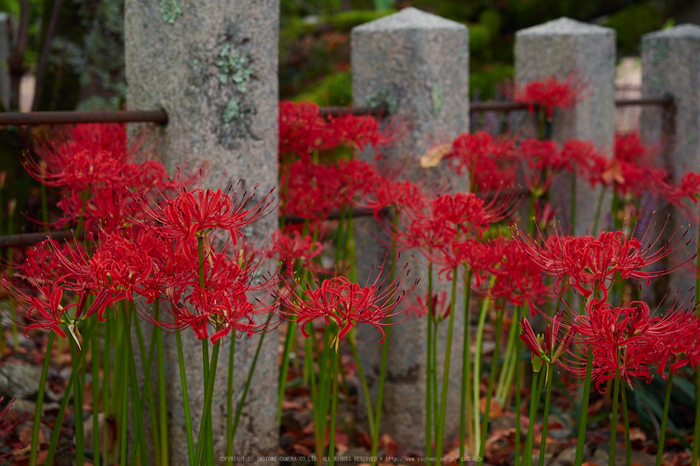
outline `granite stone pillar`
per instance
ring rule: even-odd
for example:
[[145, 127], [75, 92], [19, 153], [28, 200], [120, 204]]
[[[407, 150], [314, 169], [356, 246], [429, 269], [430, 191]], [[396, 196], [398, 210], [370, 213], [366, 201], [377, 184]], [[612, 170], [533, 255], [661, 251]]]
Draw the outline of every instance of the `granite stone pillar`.
[[[407, 178], [430, 189], [441, 185], [444, 193], [468, 190], [468, 178], [455, 176], [444, 163], [434, 168], [420, 168], [419, 159], [431, 146], [449, 141], [469, 129], [468, 70], [469, 63], [468, 34], [466, 26], [408, 7], [396, 14], [353, 28], [351, 41], [352, 49], [353, 97], [355, 106], [385, 104], [396, 113], [409, 134], [390, 150], [382, 151], [382, 163], [403, 171]], [[388, 339], [389, 351], [381, 429], [404, 447], [424, 449], [427, 330], [426, 319], [414, 317], [390, 328]], [[377, 239], [383, 230], [371, 219], [356, 221], [358, 272], [362, 284], [372, 264], [381, 264], [388, 252]], [[458, 312], [456, 316], [450, 375], [446, 445], [457, 435], [459, 423], [459, 405], [463, 312]], [[381, 356], [380, 335], [374, 328], [359, 328], [359, 351], [370, 382], [375, 392]], [[420, 278], [420, 284], [413, 294], [426, 296], [427, 289], [427, 268], [409, 253], [401, 256], [398, 267], [408, 260], [413, 278]], [[444, 355], [447, 321], [440, 325], [438, 354]], [[435, 292], [447, 289], [447, 282], [435, 285]], [[365, 153], [366, 160], [374, 160], [374, 154]], [[464, 308], [458, 301], [456, 309]]]
[[[515, 80], [518, 86], [523, 86], [530, 82], [550, 77], [563, 81], [574, 73], [575, 80], [584, 87], [580, 94], [579, 102], [571, 109], [554, 109], [552, 139], [561, 144], [572, 138], [593, 141], [598, 151], [611, 156], [613, 147], [615, 106], [615, 92], [614, 85], [616, 52], [614, 30], [565, 18], [561, 18], [536, 26], [518, 31], [515, 40]], [[582, 235], [593, 228], [596, 205], [601, 189], [593, 191], [585, 181], [577, 182], [577, 196], [575, 235]], [[557, 217], [562, 223], [562, 228], [568, 228], [571, 194], [571, 174], [561, 173], [552, 187], [552, 199], [559, 212], [567, 212], [565, 219], [560, 213]], [[533, 115], [528, 137], [536, 137]], [[610, 210], [603, 208], [603, 213]]]
[[[642, 37], [642, 98], [672, 96], [676, 110], [654, 106], [643, 106], [640, 132], [646, 143], [654, 147], [663, 147], [666, 166], [674, 182], [678, 184], [685, 172], [700, 172], [700, 91], [698, 84], [700, 77], [700, 26], [687, 24], [669, 29], [647, 34]], [[683, 259], [689, 259], [697, 250], [698, 227], [695, 221], [690, 222], [688, 217], [697, 218], [698, 206], [688, 201], [684, 209], [673, 209], [671, 225], [667, 227], [668, 236], [679, 227], [689, 231], [685, 237], [694, 241], [681, 252]], [[679, 292], [682, 301], [696, 284], [689, 271], [673, 273], [670, 280], [671, 293]], [[660, 216], [657, 220], [663, 223], [664, 219]]]
[[[160, 138], [157, 151], [171, 174], [177, 164], [192, 167], [204, 162], [208, 165], [209, 175], [202, 183], [205, 188], [225, 188], [243, 178], [248, 189], [259, 183], [257, 191], [261, 196], [277, 185], [278, 133], [278, 58], [279, 4], [277, 0], [246, 1], [240, 0], [127, 0], [125, 7], [125, 35], [126, 77], [128, 86], [127, 105], [130, 110], [164, 109], [168, 113], [169, 123], [157, 131]], [[276, 421], [278, 368], [277, 363], [277, 337], [274, 331], [266, 336], [234, 444], [233, 455], [252, 455], [252, 460], [243, 461], [248, 465], [259, 455], [276, 455], [278, 451], [278, 430]], [[166, 367], [170, 429], [170, 464], [188, 464], [185, 425], [174, 335], [166, 335]], [[200, 343], [190, 331], [183, 333], [188, 387], [196, 440], [204, 398]], [[213, 428], [216, 457], [226, 454], [225, 433], [226, 388], [230, 337], [227, 337], [219, 357], [213, 408]], [[240, 398], [259, 338], [244, 337], [236, 343], [235, 376], [236, 402]], [[245, 235], [249, 241], [264, 241], [276, 227], [278, 218], [276, 212], [260, 221]]]

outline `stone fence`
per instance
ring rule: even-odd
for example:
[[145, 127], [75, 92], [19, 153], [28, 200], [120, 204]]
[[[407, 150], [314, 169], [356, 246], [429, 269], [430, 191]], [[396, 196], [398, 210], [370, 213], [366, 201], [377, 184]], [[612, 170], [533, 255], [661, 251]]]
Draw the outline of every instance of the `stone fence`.
[[[162, 158], [171, 169], [177, 164], [207, 161], [214, 170], [203, 186], [213, 188], [243, 179], [259, 184], [262, 193], [278, 184], [278, 83], [277, 79], [279, 16], [279, 3], [274, 0], [247, 1], [239, 0], [126, 0], [126, 72], [129, 110], [165, 109], [170, 122], [162, 129]], [[391, 101], [404, 121], [410, 122], [410, 134], [386, 155], [385, 160], [404, 166], [410, 179], [429, 183], [450, 178], [453, 190], [466, 190], [467, 182], [441, 170], [420, 168], [416, 160], [434, 143], [448, 141], [469, 128], [469, 59], [468, 32], [466, 26], [409, 7], [393, 15], [354, 28], [352, 35], [353, 96], [356, 105], [370, 105], [380, 98]], [[570, 110], [558, 111], [553, 137], [558, 143], [573, 137], [593, 141], [599, 149], [611, 153], [614, 125], [615, 31], [563, 18], [517, 32], [515, 46], [515, 80], [521, 84], [552, 76], [562, 81], [573, 72], [588, 84], [587, 98]], [[677, 105], [677, 139], [666, 151], [676, 178], [686, 169], [700, 170], [700, 75], [700, 26], [681, 26], [643, 36], [643, 92], [645, 96], [673, 95]], [[392, 329], [382, 428], [400, 445], [419, 449], [424, 446], [425, 322], [416, 318]], [[276, 455], [278, 451], [277, 400], [277, 336], [268, 335], [248, 397], [234, 455]], [[176, 351], [172, 347], [167, 356], [172, 455], [172, 464], [185, 464], [187, 454]], [[384, 254], [372, 237], [380, 232], [367, 220], [358, 221], [358, 250], [364, 252], [359, 266], [380, 262]], [[201, 350], [194, 340], [188, 342], [190, 401], [201, 409]], [[594, 207], [589, 200], [598, 198], [579, 185], [579, 221], [574, 230], [583, 235], [591, 220]], [[376, 379], [378, 365], [375, 334], [361, 331], [363, 352], [371, 381]], [[236, 351], [237, 380], [245, 380], [257, 339], [249, 338]], [[650, 109], [643, 114], [643, 135], [660, 138], [660, 110]], [[225, 402], [214, 404], [214, 433], [225, 433]], [[253, 234], [265, 239], [277, 227], [277, 215], [269, 215]], [[450, 409], [447, 435], [455, 434], [459, 421], [458, 409]], [[459, 376], [451, 375], [450, 398], [458, 406]], [[219, 360], [219, 375], [227, 372], [227, 349]], [[215, 451], [225, 452], [225, 439], [215, 436]], [[454, 350], [452, 367], [459, 371], [461, 354]], [[226, 377], [221, 375], [216, 393], [224, 394]], [[461, 348], [460, 340], [452, 348]]]

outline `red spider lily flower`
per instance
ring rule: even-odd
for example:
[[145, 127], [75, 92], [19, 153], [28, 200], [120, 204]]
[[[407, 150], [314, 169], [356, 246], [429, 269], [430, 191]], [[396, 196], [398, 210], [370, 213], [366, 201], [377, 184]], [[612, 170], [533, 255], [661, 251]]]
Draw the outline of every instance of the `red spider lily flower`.
[[381, 159], [381, 147], [391, 145], [402, 135], [402, 131], [382, 132], [378, 121], [374, 118], [370, 116], [345, 115], [340, 117], [330, 119], [329, 124], [333, 132], [345, 143], [354, 146], [361, 151], [370, 146], [377, 151], [377, 160]]
[[[328, 326], [332, 320], [338, 326], [339, 332], [335, 339], [336, 348], [340, 340], [355, 326], [361, 323], [367, 323], [378, 329], [382, 335], [381, 344], [384, 340], [383, 319], [400, 313], [395, 311], [417, 284], [417, 280], [404, 290], [400, 290], [408, 276], [406, 268], [391, 283], [387, 283], [386, 275], [382, 278], [383, 267], [379, 267], [377, 276], [373, 282], [368, 281], [364, 286], [352, 283], [345, 277], [341, 276], [325, 280], [321, 283], [315, 283], [316, 287], [300, 295], [293, 291], [289, 296], [283, 297], [281, 301], [290, 314], [294, 314], [304, 336], [309, 337], [304, 325], [322, 316]], [[410, 312], [410, 308], [400, 312]], [[290, 286], [295, 290], [297, 286]]]
[[63, 316], [67, 309], [77, 306], [77, 304], [72, 304], [65, 307], [61, 305], [64, 290], [59, 287], [54, 288], [52, 292], [48, 287], [43, 287], [40, 292], [49, 300], [46, 301], [33, 296], [29, 297], [30, 308], [25, 315], [28, 321], [35, 322], [25, 326], [25, 337], [28, 330], [33, 329], [37, 329], [50, 330], [62, 337], [66, 337], [65, 332], [61, 329], [60, 324], [65, 324]]
[[[614, 378], [618, 369], [620, 377], [632, 386], [634, 380], [642, 379], [647, 384], [652, 378], [650, 369], [658, 360], [659, 337], [672, 330], [669, 318], [654, 317], [646, 303], [639, 301], [631, 302], [629, 306], [619, 308], [594, 298], [589, 304], [587, 315], [577, 315], [571, 324], [571, 328], [577, 335], [583, 345], [593, 352], [592, 380], [596, 382], [596, 388], [600, 391], [603, 383]], [[582, 370], [579, 366], [574, 372], [581, 376]]]
[[654, 166], [654, 160], [658, 151], [641, 145], [638, 133], [615, 134], [614, 156], [609, 158], [596, 154], [591, 154], [590, 163], [583, 167], [584, 176], [587, 176], [592, 186], [599, 184], [613, 187], [620, 196], [638, 196], [647, 191], [662, 197], [667, 197], [670, 184], [668, 174], [664, 168]]
[[[186, 257], [191, 253], [191, 249], [184, 246], [201, 234], [210, 229], [218, 229], [227, 230], [234, 244], [244, 237], [243, 229], [248, 225], [267, 215], [273, 202], [270, 191], [251, 207], [247, 207], [253, 200], [255, 196], [255, 187], [251, 193], [238, 191], [230, 194], [219, 189], [215, 191], [209, 189], [183, 190], [174, 198], [165, 200], [159, 205], [150, 208], [144, 200], [142, 203], [146, 212], [155, 224], [159, 225], [160, 231], [177, 244], [178, 250], [183, 251]], [[242, 186], [244, 182], [238, 182]]]
[[551, 323], [546, 326], [545, 335], [536, 335], [527, 319], [523, 318], [519, 322], [523, 333], [519, 337], [532, 353], [532, 357], [533, 371], [538, 373], [544, 363], [550, 365], [558, 362], [560, 358], [568, 348], [572, 342], [574, 337], [574, 332], [568, 329], [562, 338], [558, 335], [562, 329], [562, 321], [564, 314], [560, 310], [554, 317]]
[[545, 274], [557, 277], [556, 285], [563, 290], [566, 285], [570, 285], [585, 297], [591, 296], [596, 285], [602, 294], [604, 300], [613, 281], [631, 278], [646, 281], [648, 286], [651, 279], [672, 272], [681, 266], [654, 272], [646, 272], [641, 269], [668, 256], [679, 248], [687, 231], [682, 234], [674, 234], [671, 239], [654, 251], [661, 234], [655, 239], [651, 238], [651, 226], [644, 234], [641, 240], [633, 237], [629, 237], [622, 232], [603, 232], [596, 238], [591, 236], [575, 237], [566, 237], [559, 235], [550, 236], [541, 248], [521, 235], [517, 236], [529, 259]]
[[[523, 249], [513, 240], [501, 237], [489, 243], [492, 263], [489, 268], [490, 272], [496, 276], [496, 280], [488, 292], [502, 307], [507, 301], [516, 306], [533, 303], [540, 304], [552, 298], [551, 288], [544, 283], [542, 273], [529, 261]], [[535, 310], [531, 305], [531, 311], [534, 315]]]
[[572, 108], [582, 97], [582, 92], [585, 87], [576, 74], [572, 73], [564, 81], [559, 81], [553, 77], [549, 77], [539, 81], [533, 81], [523, 86], [516, 86], [514, 94], [514, 99], [518, 102], [527, 102], [529, 105], [529, 111], [533, 114], [535, 103], [547, 110], [547, 117], [551, 120], [553, 108], [557, 107], [562, 108]]
[[163, 303], [164, 314], [157, 318], [143, 311], [144, 318], [167, 330], [180, 331], [188, 327], [192, 328], [198, 340], [209, 338], [210, 328], [215, 332], [211, 337], [213, 344], [233, 331], [237, 335], [259, 333], [269, 328], [269, 324], [256, 324], [255, 316], [272, 312], [277, 306], [268, 299], [277, 286], [276, 273], [265, 278], [257, 276], [261, 269], [263, 256], [250, 248], [239, 245], [239, 249], [232, 251], [232, 244], [230, 240], [218, 251], [210, 246], [206, 247], [204, 264], [204, 282], [202, 287], [199, 276], [200, 266], [198, 259], [187, 260], [182, 256], [175, 259], [177, 264], [165, 266], [178, 273], [170, 276], [163, 285], [167, 300]]
[[700, 365], [700, 320], [689, 312], [667, 312], [670, 316], [664, 318], [668, 330], [658, 332], [657, 357], [657, 369], [660, 376], [665, 377], [664, 372], [667, 366], [671, 372], [675, 373], [683, 367], [687, 365], [694, 369]]
[[[439, 293], [432, 293], [432, 308], [433, 306], [432, 318], [439, 323], [445, 320], [450, 315], [451, 301], [447, 298], [447, 290], [443, 290]], [[416, 306], [411, 313], [417, 317], [421, 318], [428, 315], [430, 307], [428, 302], [430, 290], [426, 296], [416, 296]]]
[[294, 264], [299, 263], [304, 267], [314, 268], [311, 260], [321, 254], [324, 248], [320, 242], [314, 241], [311, 235], [302, 236], [298, 231], [288, 234], [284, 234], [278, 230], [272, 234], [273, 242], [273, 246], [268, 252], [268, 257], [277, 257], [282, 262], [289, 273], [294, 273]]
[[472, 271], [476, 289], [480, 287], [482, 282], [486, 279], [487, 275], [495, 272], [499, 258], [495, 254], [491, 244], [485, 244], [473, 238], [467, 238], [460, 241], [454, 241], [449, 243], [448, 247], [442, 248], [434, 257], [434, 263], [440, 267], [438, 276], [445, 274], [447, 280], [451, 280], [454, 269], [463, 266]]
[[279, 104], [279, 154], [295, 154], [303, 160], [310, 161], [310, 153], [330, 149], [338, 145], [341, 139], [339, 134], [330, 127], [327, 121], [320, 116], [318, 106], [310, 102], [296, 103], [282, 100]]
[[427, 202], [426, 196], [422, 189], [415, 184], [409, 181], [393, 181], [382, 177], [378, 177], [375, 183], [370, 188], [369, 192], [364, 195], [362, 201], [358, 202], [357, 206], [372, 210], [376, 220], [381, 221], [380, 214], [383, 209], [387, 208], [391, 208], [396, 214], [400, 214], [404, 209], [409, 208], [419, 210], [426, 206]]
[[512, 163], [514, 159], [514, 148], [512, 139], [506, 139], [495, 141], [492, 136], [487, 133], [481, 131], [473, 134], [465, 133], [457, 137], [453, 142], [450, 151], [443, 157], [451, 163], [451, 167], [460, 175], [468, 172], [472, 178], [472, 186], [485, 190], [496, 189], [503, 186], [511, 186], [515, 180], [515, 168]]

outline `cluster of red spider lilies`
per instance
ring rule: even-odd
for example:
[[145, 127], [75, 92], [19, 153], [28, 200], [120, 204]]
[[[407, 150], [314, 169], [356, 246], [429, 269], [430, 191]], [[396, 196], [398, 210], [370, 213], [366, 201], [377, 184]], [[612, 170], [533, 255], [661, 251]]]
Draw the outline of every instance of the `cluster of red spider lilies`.
[[[630, 438], [624, 382], [631, 387], [649, 383], [656, 374], [667, 380], [669, 394], [674, 374], [695, 372], [700, 360], [700, 321], [691, 300], [671, 299], [651, 308], [640, 290], [660, 275], [692, 266], [694, 255], [675, 257], [688, 242], [681, 231], [669, 235], [650, 220], [655, 198], [678, 205], [698, 200], [698, 174], [688, 174], [676, 186], [636, 134], [617, 136], [611, 154], [603, 154], [587, 141], [570, 140], [561, 145], [547, 139], [557, 108], [574, 106], [581, 88], [551, 79], [525, 86], [515, 97], [539, 105], [540, 138], [496, 137], [482, 132], [461, 135], [431, 151], [425, 166], [448, 164], [457, 176], [470, 174], [470, 193], [455, 192], [446, 179], [439, 187], [416, 184], [382, 161], [381, 154], [405, 133], [399, 119], [382, 128], [377, 120], [360, 115], [324, 119], [315, 104], [280, 102], [280, 189], [262, 193], [243, 180], [225, 189], [199, 189], [208, 167], [184, 168], [170, 178], [143, 141], [128, 145], [123, 125], [83, 125], [36, 144], [36, 154], [24, 156], [26, 170], [56, 197], [55, 209], [43, 205], [43, 228], [74, 228], [80, 238], [62, 243], [48, 239], [14, 258], [2, 283], [10, 292], [8, 320], [26, 332], [49, 332], [32, 439], [30, 464], [37, 464], [43, 393], [56, 335], [68, 341], [74, 368], [56, 426], [59, 431], [72, 392], [75, 407], [83, 406], [86, 370], [92, 373], [93, 414], [101, 412], [115, 420], [119, 438], [110, 446], [101, 435], [93, 435], [93, 463], [138, 460], [143, 464], [169, 464], [164, 338], [176, 338], [190, 464], [215, 464], [214, 441], [225, 437], [229, 457], [258, 354], [237, 403], [229, 367], [226, 432], [214, 432], [211, 411], [220, 350], [225, 347], [234, 361], [236, 339], [259, 335], [258, 349], [271, 329], [286, 328], [279, 387], [278, 420], [293, 353], [304, 361], [303, 380], [311, 389], [316, 459], [334, 461], [340, 352], [348, 346], [358, 363], [373, 457], [377, 457], [382, 415], [384, 376], [392, 338], [389, 326], [413, 317], [427, 319], [425, 455], [441, 465], [447, 443], [446, 420], [452, 337], [463, 331], [459, 450], [462, 463], [468, 455], [485, 460], [491, 407], [496, 403], [505, 411], [512, 403], [518, 419], [526, 407], [521, 384], [531, 379], [527, 435], [513, 434], [513, 463], [527, 465], [533, 462], [535, 421], [544, 395], [540, 450], [545, 449], [553, 381], [580, 386], [576, 409], [580, 414], [576, 464], [582, 464], [591, 380], [600, 392], [612, 383], [610, 462], [614, 461], [618, 400], [622, 400], [629, 465]], [[567, 211], [553, 207], [554, 183], [563, 171], [601, 190], [591, 236], [566, 235], [576, 223], [576, 195]], [[372, 210], [388, 252], [373, 271], [358, 270], [352, 213], [357, 207]], [[202, 346], [204, 407], [200, 420], [191, 419], [181, 333], [191, 330]], [[379, 387], [373, 402], [356, 346], [363, 323], [382, 331]], [[496, 342], [488, 372], [482, 353], [470, 351], [472, 338], [481, 349], [488, 323], [495, 328]], [[74, 409], [77, 464], [86, 461], [82, 409]], [[406, 257], [428, 270], [427, 293], [418, 295], [414, 276], [403, 263]], [[529, 208], [524, 223], [518, 213], [520, 182], [529, 189]], [[271, 237], [257, 236], [277, 208], [281, 227]], [[657, 465], [662, 457], [670, 397], [665, 398]], [[545, 316], [545, 334], [537, 336], [526, 316]], [[137, 384], [139, 366], [148, 382], [154, 366], [158, 387]], [[438, 354], [438, 330], [447, 325], [446, 353]], [[521, 341], [532, 354], [531, 363], [522, 362]], [[53, 461], [56, 445], [53, 438], [44, 461]], [[454, 328], [457, 313], [464, 313], [464, 328]], [[606, 191], [613, 195], [611, 210], [603, 207]], [[297, 328], [305, 338], [303, 348], [295, 346]], [[98, 416], [93, 415], [94, 431], [99, 434]], [[150, 352], [143, 332], [151, 332]], [[569, 376], [560, 375], [552, 366], [559, 365]]]

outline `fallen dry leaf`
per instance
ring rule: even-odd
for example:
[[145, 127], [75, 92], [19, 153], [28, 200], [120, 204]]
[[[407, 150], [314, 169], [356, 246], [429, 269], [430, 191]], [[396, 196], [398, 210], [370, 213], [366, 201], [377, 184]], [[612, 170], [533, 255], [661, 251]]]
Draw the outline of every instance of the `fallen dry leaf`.
[[420, 159], [420, 166], [423, 168], [429, 168], [436, 167], [439, 163], [443, 157], [449, 153], [452, 147], [450, 143], [445, 143], [429, 148], [425, 153]]

